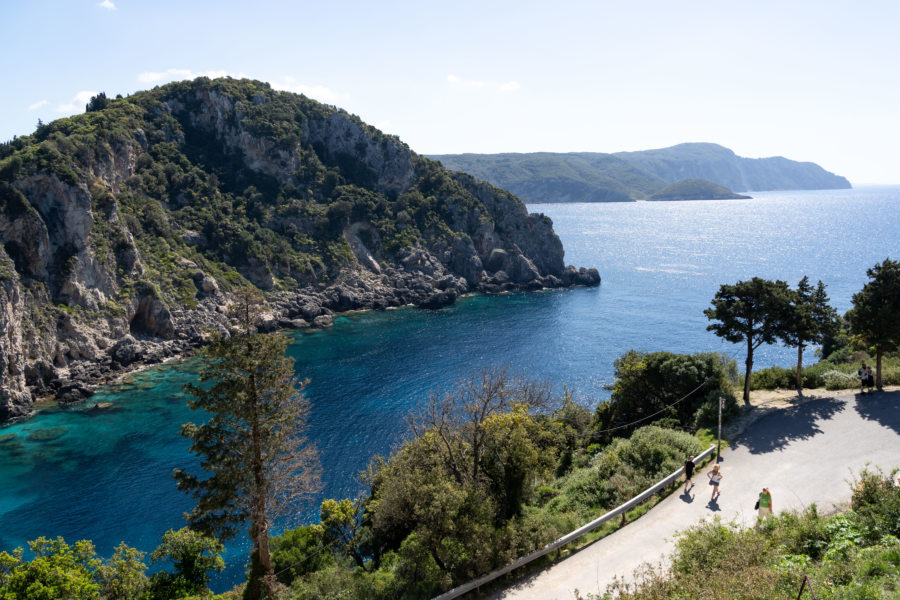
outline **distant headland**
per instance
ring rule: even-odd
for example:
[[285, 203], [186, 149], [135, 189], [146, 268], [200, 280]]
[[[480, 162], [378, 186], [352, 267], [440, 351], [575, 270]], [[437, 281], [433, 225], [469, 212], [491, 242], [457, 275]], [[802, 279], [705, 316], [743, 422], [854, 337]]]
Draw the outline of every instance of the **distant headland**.
[[731, 193], [769, 190], [846, 189], [852, 187], [848, 179], [827, 171], [817, 164], [776, 157], [753, 159], [738, 156], [728, 148], [712, 143], [686, 143], [667, 148], [634, 152], [602, 153], [528, 153], [429, 155], [450, 169], [462, 171], [514, 193], [527, 203], [632, 201], [650, 199], [669, 185], [685, 180], [704, 180], [725, 188]]

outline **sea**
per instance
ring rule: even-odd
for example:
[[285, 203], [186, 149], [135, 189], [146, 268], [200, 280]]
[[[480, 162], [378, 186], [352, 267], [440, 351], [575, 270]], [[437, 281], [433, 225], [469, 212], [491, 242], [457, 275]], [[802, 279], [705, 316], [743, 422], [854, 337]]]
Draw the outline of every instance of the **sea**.
[[[307, 435], [320, 449], [323, 489], [305, 509], [276, 523], [275, 531], [318, 521], [318, 505], [326, 498], [355, 498], [366, 490], [360, 474], [375, 455], [388, 456], [409, 434], [408, 417], [432, 395], [449, 392], [456, 382], [489, 369], [505, 368], [513, 375], [548, 382], [558, 396], [567, 391], [589, 409], [608, 399], [616, 358], [630, 349], [686, 353], [713, 351], [729, 354], [743, 368], [743, 349], [708, 333], [704, 311], [720, 286], [755, 277], [784, 280], [793, 286], [804, 276], [825, 282], [832, 304], [843, 314], [867, 280], [866, 270], [886, 258], [900, 258], [900, 185], [842, 190], [753, 193], [751, 200], [614, 203], [532, 204], [527, 208], [550, 216], [565, 248], [567, 264], [598, 268], [603, 281], [599, 287], [466, 297], [439, 312], [409, 308], [342, 315], [328, 329], [288, 333], [298, 376], [310, 379], [305, 392], [311, 403]], [[186, 407], [183, 386], [195, 380], [197, 360], [190, 359], [150, 368], [104, 388], [83, 405], [66, 409], [46, 405], [32, 419], [0, 428], [0, 550], [10, 550], [40, 536], [93, 540], [100, 556], [108, 557], [120, 541], [150, 553], [165, 531], [180, 528], [193, 501], [177, 489], [171, 477], [174, 467], [199, 473], [199, 463], [178, 431], [183, 423], [205, 419]], [[216, 591], [228, 589], [243, 579], [250, 542], [241, 536], [227, 545], [227, 569], [212, 580]], [[778, 346], [763, 346], [756, 355], [754, 368], [792, 365], [796, 351]]]

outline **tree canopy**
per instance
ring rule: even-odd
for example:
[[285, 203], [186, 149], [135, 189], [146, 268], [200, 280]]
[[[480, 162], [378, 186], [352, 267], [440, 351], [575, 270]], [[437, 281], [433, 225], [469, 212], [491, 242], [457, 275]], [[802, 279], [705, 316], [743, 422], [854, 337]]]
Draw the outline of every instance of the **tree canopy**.
[[882, 385], [882, 359], [885, 352], [896, 350], [900, 344], [900, 263], [887, 258], [866, 271], [870, 281], [866, 283], [861, 291], [854, 294], [852, 299], [853, 307], [847, 315], [853, 335], [865, 345], [873, 348], [876, 356], [876, 386], [880, 389]]
[[804, 276], [798, 283], [797, 289], [791, 291], [788, 309], [780, 336], [785, 343], [798, 349], [796, 380], [797, 389], [802, 390], [802, 367], [804, 347], [809, 344], [823, 343], [827, 336], [832, 335], [837, 325], [837, 311], [829, 305], [829, 299], [825, 290], [825, 286], [820, 279], [815, 289], [809, 282], [808, 277]]
[[703, 312], [713, 322], [706, 328], [714, 333], [732, 343], [745, 343], [747, 348], [745, 364], [745, 382], [743, 400], [749, 405], [750, 381], [753, 363], [753, 353], [761, 345], [775, 343], [784, 330], [784, 324], [788, 313], [791, 295], [788, 284], [783, 281], [772, 281], [755, 277], [751, 280], [739, 282], [735, 284], [723, 284], [712, 300], [712, 307]]
[[198, 502], [186, 517], [192, 526], [225, 539], [235, 536], [237, 525], [249, 522], [253, 548], [248, 597], [255, 599], [272, 595], [275, 582], [269, 548], [269, 526], [286, 508], [295, 507], [317, 489], [319, 484], [318, 453], [303, 435], [309, 403], [300, 392], [305, 384], [297, 381], [293, 368], [293, 360], [285, 355], [288, 340], [283, 334], [251, 334], [257, 298], [244, 294], [239, 299], [234, 313], [244, 330], [228, 339], [220, 338], [202, 351], [206, 361], [200, 372], [200, 385], [188, 385], [187, 390], [195, 397], [187, 403], [193, 409], [202, 409], [211, 416], [205, 424], [186, 423], [181, 433], [192, 441], [191, 451], [202, 456], [201, 466], [210, 475], [204, 479], [177, 469], [175, 475], [179, 488], [191, 494]]

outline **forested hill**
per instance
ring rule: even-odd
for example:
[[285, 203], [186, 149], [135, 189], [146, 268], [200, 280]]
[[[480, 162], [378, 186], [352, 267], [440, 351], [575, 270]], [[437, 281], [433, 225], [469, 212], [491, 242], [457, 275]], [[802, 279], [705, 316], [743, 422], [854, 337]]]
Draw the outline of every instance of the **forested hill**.
[[783, 157], [774, 157], [753, 159], [738, 156], [729, 149], [712, 143], [686, 143], [662, 149], [631, 152], [621, 152], [613, 154], [637, 168], [652, 174], [670, 183], [685, 179], [695, 178], [708, 180], [737, 192], [746, 191], [817, 189], [844, 189], [852, 187], [847, 179], [827, 171], [815, 163], [794, 161]]
[[267, 327], [328, 326], [335, 311], [414, 304], [434, 308], [453, 302], [461, 293], [599, 283], [597, 271], [564, 267], [562, 246], [546, 216], [528, 214], [523, 203], [512, 195], [462, 173], [454, 173], [340, 109], [254, 81], [200, 78], [122, 97], [93, 97], [84, 114], [40, 125], [32, 135], [17, 137], [0, 148], [0, 420], [29, 412], [33, 394], [48, 394], [73, 402], [91, 393], [89, 384], [133, 363], [157, 361], [203, 342], [211, 330], [227, 330], [226, 310], [232, 290], [251, 285], [265, 292], [268, 302]]
[[715, 144], [689, 143], [663, 149], [610, 154], [598, 153], [562, 153], [429, 155], [448, 168], [466, 172], [511, 191], [528, 203], [562, 202], [628, 201], [646, 199], [670, 184], [687, 179], [704, 179], [735, 191], [850, 188], [850, 183], [846, 179], [826, 171], [814, 163], [797, 162], [780, 157], [752, 159], [737, 156], [731, 150]]

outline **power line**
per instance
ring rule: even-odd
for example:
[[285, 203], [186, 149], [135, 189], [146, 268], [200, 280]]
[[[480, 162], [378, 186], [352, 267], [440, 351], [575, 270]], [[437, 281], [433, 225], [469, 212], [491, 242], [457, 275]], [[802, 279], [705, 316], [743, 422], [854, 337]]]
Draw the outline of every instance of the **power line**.
[[713, 379], [709, 378], [698, 386], [693, 390], [678, 400], [656, 412], [652, 414], [627, 424], [622, 425], [607, 429], [598, 431], [593, 433], [600, 434], [630, 427], [636, 424], [651, 418], [665, 411], [686, 399]]

